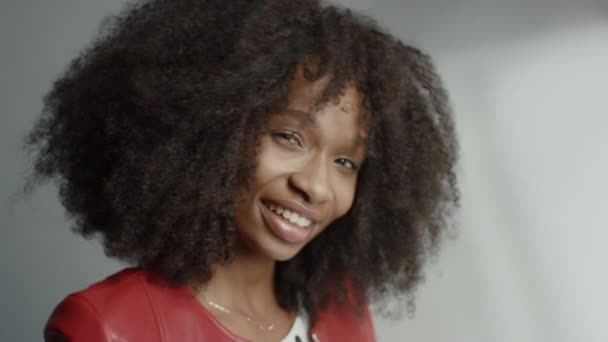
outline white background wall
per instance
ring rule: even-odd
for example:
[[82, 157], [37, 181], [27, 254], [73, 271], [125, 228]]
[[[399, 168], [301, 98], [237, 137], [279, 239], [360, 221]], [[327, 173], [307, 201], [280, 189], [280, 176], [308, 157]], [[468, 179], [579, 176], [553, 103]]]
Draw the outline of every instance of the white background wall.
[[[608, 1], [523, 0], [503, 1], [462, 0], [390, 1], [343, 0], [339, 2], [375, 17], [406, 42], [422, 47], [433, 55], [452, 97], [462, 148], [461, 174], [463, 198], [458, 239], [447, 241], [418, 292], [416, 317], [395, 321], [377, 316], [376, 328], [379, 341], [478, 342], [608, 342], [608, 266], [608, 179]], [[41, 329], [53, 306], [66, 295], [122, 267], [119, 263], [106, 259], [100, 246], [71, 234], [52, 186], [44, 187], [30, 198], [21, 199], [10, 196], [18, 190], [28, 166], [19, 142], [41, 110], [41, 97], [64, 66], [94, 34], [102, 17], [121, 8], [123, 0], [3, 0], [0, 4], [0, 149], [2, 163], [0, 178], [0, 341], [41, 341]]]

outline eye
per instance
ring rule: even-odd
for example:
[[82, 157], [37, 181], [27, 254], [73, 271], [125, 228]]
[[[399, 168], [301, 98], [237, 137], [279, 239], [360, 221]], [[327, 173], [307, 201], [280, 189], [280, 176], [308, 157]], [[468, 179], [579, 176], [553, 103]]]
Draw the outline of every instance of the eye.
[[358, 165], [353, 161], [347, 158], [337, 158], [335, 162], [342, 166], [343, 166], [354, 171], [358, 170]]
[[300, 137], [298, 133], [291, 131], [276, 131], [272, 132], [272, 137], [275, 137], [283, 142], [283, 144], [286, 144], [294, 146], [301, 147], [303, 146], [301, 137]]

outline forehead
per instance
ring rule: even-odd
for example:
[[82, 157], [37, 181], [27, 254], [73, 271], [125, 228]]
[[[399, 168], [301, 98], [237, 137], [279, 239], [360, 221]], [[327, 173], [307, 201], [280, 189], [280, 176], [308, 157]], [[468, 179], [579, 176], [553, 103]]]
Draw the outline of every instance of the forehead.
[[[330, 114], [336, 115], [333, 119], [345, 124], [354, 123], [361, 135], [365, 135], [366, 130], [363, 116], [362, 95], [355, 86], [351, 84], [346, 86], [342, 93], [338, 98], [331, 100], [318, 109], [317, 104], [331, 80], [331, 76], [327, 74], [316, 80], [309, 80], [304, 75], [304, 67], [300, 64], [297, 68], [289, 85], [286, 106], [289, 109], [306, 113], [315, 113], [315, 116]], [[309, 118], [311, 122], [315, 122], [315, 118]]]

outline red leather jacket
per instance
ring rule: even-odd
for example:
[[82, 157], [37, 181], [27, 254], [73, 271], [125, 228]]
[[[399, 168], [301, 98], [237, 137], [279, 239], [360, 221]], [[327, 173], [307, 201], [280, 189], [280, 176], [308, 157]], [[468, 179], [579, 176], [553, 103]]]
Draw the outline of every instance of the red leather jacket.
[[[199, 303], [186, 286], [174, 288], [154, 280], [150, 273], [139, 269], [126, 269], [81, 291], [71, 294], [56, 307], [45, 327], [44, 333], [46, 341], [99, 342], [233, 342], [245, 342], [245, 340], [233, 334], [225, 328]], [[319, 314], [319, 318], [310, 329], [310, 340], [321, 342], [335, 341], [340, 342], [375, 341], [373, 326], [368, 308], [362, 317], [358, 317], [346, 307], [340, 308], [331, 305]]]

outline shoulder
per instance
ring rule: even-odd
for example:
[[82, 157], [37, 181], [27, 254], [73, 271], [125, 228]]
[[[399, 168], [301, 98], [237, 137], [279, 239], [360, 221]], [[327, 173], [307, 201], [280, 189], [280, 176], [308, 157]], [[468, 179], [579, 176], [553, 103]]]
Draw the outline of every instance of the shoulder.
[[94, 306], [99, 310], [105, 311], [115, 309], [114, 302], [120, 301], [124, 297], [131, 297], [135, 294], [138, 299], [137, 295], [145, 285], [145, 279], [148, 272], [135, 268], [127, 268], [91, 285], [86, 288], [69, 295], [66, 299], [72, 297], [81, 298]]
[[311, 328], [311, 333], [313, 340], [326, 341], [339, 341], [366, 342], [375, 341], [375, 334], [371, 314], [368, 306], [363, 307], [362, 311], [358, 312], [346, 306], [337, 306], [332, 305], [320, 312], [319, 316]]
[[325, 341], [329, 340], [334, 341], [339, 341], [366, 342], [375, 341], [375, 335], [372, 317], [370, 310], [368, 301], [366, 296], [361, 304], [357, 306], [353, 288], [348, 286], [348, 293], [345, 302], [340, 304], [336, 301], [330, 301], [326, 307], [319, 311], [319, 316], [311, 328], [311, 334], [314, 340]]
[[[152, 328], [157, 326], [149, 297], [150, 292], [159, 291], [150, 279], [150, 274], [144, 271], [136, 269], [125, 269], [80, 291], [68, 295], [53, 311], [45, 327], [44, 334], [48, 340], [61, 340], [53, 337], [62, 335], [66, 339], [70, 341], [112, 341], [114, 337], [107, 335], [115, 332], [119, 332], [126, 337], [132, 332], [144, 327], [143, 331], [148, 331], [150, 335], [147, 340], [154, 341], [158, 339], [158, 330]], [[137, 333], [141, 335], [141, 330]]]
[[70, 294], [55, 308], [45, 327], [45, 337], [47, 341], [96, 342], [124, 341], [137, 342], [141, 341], [150, 342], [164, 341], [197, 342], [211, 341], [216, 342], [231, 341], [240, 341], [224, 331], [214, 319], [202, 307], [196, 300], [187, 286], [171, 286], [159, 276], [151, 272], [133, 268], [124, 270], [90, 286], [83, 290]]
[[46, 341], [80, 341], [89, 340], [93, 342], [109, 341], [106, 335], [103, 326], [103, 321], [94, 307], [81, 296], [73, 294], [64, 299], [54, 310], [44, 329], [44, 336]]

